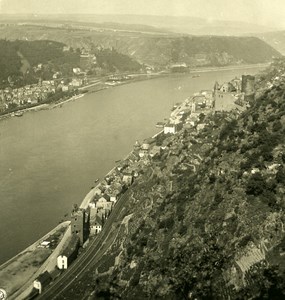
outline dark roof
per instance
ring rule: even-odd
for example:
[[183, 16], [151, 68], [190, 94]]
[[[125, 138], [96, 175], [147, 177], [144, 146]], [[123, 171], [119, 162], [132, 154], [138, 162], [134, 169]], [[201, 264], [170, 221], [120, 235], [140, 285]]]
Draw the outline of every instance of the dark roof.
[[51, 280], [52, 279], [51, 276], [48, 271], [43, 272], [45, 273], [40, 274], [36, 280], [40, 282], [43, 285], [48, 284]]
[[79, 244], [79, 236], [75, 234], [73, 234], [69, 240], [67, 245], [65, 249], [63, 251], [61, 255], [68, 257], [74, 253], [74, 251], [77, 251]]
[[102, 197], [108, 201], [110, 200], [110, 196], [106, 194], [103, 195], [102, 194], [100, 198], [102, 198]]
[[103, 225], [102, 220], [100, 217], [101, 216], [96, 215], [95, 224], [95, 225], [99, 225], [102, 226]]

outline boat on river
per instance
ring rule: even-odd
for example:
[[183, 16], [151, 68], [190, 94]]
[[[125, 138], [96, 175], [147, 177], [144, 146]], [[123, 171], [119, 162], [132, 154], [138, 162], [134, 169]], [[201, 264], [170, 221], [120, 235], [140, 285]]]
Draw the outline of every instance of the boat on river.
[[23, 112], [16, 112], [14, 115], [18, 117], [19, 117], [23, 116]]
[[77, 95], [76, 95], [72, 98], [76, 99], [80, 98], [84, 96], [84, 94], [79, 94]]
[[157, 128], [163, 128], [165, 126], [165, 122], [157, 122], [156, 125]]

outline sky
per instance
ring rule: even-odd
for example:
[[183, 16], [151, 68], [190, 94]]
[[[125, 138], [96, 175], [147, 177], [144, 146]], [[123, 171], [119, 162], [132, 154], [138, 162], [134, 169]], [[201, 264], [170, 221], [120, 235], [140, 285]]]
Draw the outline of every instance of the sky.
[[285, 13], [285, 0], [0, 0], [0, 13], [25, 13], [41, 14], [64, 13], [112, 14], [128, 14], [151, 15], [186, 16], [200, 17], [209, 20], [231, 20], [259, 24], [267, 26], [280, 28], [285, 26], [285, 20], [283, 20]]

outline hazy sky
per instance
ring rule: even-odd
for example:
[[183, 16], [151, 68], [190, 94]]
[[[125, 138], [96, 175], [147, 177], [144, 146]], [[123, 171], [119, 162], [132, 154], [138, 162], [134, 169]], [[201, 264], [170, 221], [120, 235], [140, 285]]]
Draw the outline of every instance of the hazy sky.
[[0, 13], [34, 13], [38, 14], [61, 13], [83, 13], [106, 14], [127, 14], [158, 15], [193, 16], [210, 19], [225, 20], [239, 20], [245, 22], [260, 24], [277, 27], [285, 27], [285, 22], [283, 19], [285, 15], [285, 0], [0, 0]]

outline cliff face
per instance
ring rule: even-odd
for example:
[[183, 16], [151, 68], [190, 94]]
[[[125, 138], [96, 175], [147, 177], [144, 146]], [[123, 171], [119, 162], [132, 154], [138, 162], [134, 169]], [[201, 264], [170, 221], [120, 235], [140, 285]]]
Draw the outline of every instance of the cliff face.
[[132, 57], [141, 63], [163, 67], [176, 63], [185, 63], [191, 66], [220, 66], [232, 64], [248, 63], [263, 63], [271, 60], [272, 56], [279, 57], [280, 53], [264, 42], [257, 38], [251, 37], [195, 36], [187, 36], [181, 37], [181, 35], [162, 32], [154, 32], [150, 33], [111, 29], [88, 27], [81, 26], [80, 29], [76, 26], [68, 28], [57, 26], [53, 27], [28, 25], [24, 26], [6, 26], [0, 28], [0, 38], [36, 40], [41, 39], [47, 39], [62, 42], [75, 48], [79, 48], [84, 47], [88, 49], [105, 48], [114, 48], [119, 52]]
[[[200, 115], [200, 122], [207, 125], [200, 131], [185, 129], [173, 136], [160, 136], [156, 141], [157, 145], [163, 145], [162, 151], [159, 157], [154, 158], [127, 193], [131, 200], [125, 210], [126, 217], [119, 227], [115, 241], [94, 270], [89, 271], [81, 281], [81, 287], [73, 286], [79, 295], [93, 291], [91, 298], [98, 299], [255, 299], [283, 299], [285, 294], [285, 266], [284, 261], [285, 241], [284, 216], [285, 200], [284, 193], [285, 171], [285, 61], [279, 61], [256, 80], [259, 93], [248, 109], [239, 115], [234, 112], [204, 116]], [[87, 286], [83, 284], [85, 278]]]

